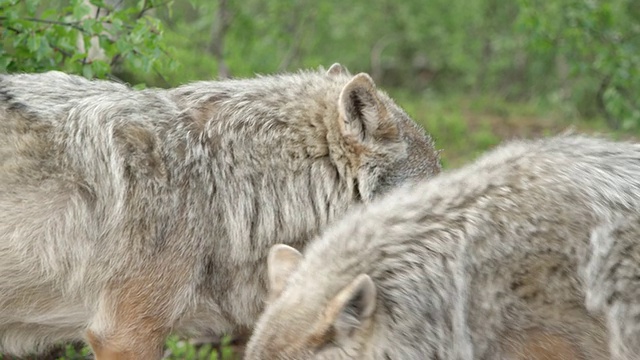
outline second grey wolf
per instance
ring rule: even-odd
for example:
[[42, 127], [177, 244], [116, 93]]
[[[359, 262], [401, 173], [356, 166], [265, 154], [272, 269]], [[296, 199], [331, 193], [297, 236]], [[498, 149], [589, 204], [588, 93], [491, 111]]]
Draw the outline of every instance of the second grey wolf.
[[247, 349], [247, 359], [436, 359], [443, 360], [502, 359], [517, 360], [568, 359], [637, 359], [640, 354], [640, 145], [575, 135], [531, 141], [514, 141], [499, 147], [461, 169], [445, 172], [420, 184], [399, 189], [370, 204], [357, 208], [328, 229], [319, 239], [312, 241], [303, 254], [285, 245], [274, 245], [268, 258], [271, 300], [255, 329]]
[[58, 341], [87, 340], [98, 359], [156, 359], [162, 356], [165, 337], [170, 333], [193, 335], [251, 330], [266, 298], [265, 260], [270, 246], [279, 241], [299, 248], [352, 205], [371, 200], [398, 185], [434, 175], [441, 169], [432, 140], [365, 74], [351, 75], [338, 63], [326, 71], [309, 71], [236, 80], [198, 82], [167, 90], [153, 89], [138, 91], [114, 82], [89, 80], [60, 73], [0, 75], [0, 352], [21, 354], [42, 349]]

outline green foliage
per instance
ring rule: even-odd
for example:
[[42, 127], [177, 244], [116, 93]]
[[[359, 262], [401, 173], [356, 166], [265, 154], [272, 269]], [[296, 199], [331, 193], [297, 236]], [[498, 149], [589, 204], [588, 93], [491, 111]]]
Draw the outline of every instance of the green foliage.
[[529, 48], [533, 53], [542, 56], [554, 56], [566, 62], [570, 70], [571, 92], [570, 96], [575, 103], [580, 104], [583, 111], [594, 111], [594, 106], [588, 106], [583, 103], [595, 104], [595, 108], [604, 112], [611, 126], [618, 128], [628, 129], [640, 127], [640, 46], [640, 3], [635, 0], [574, 0], [556, 1], [534, 0], [519, 0], [521, 8], [520, 22], [521, 28], [529, 34]]
[[[147, 14], [159, 5], [161, 0], [140, 0], [135, 3], [117, 6], [108, 1], [102, 0], [41, 1], [35, 0], [0, 0], [0, 72], [39, 72], [54, 69], [83, 75], [88, 78], [103, 78], [112, 72], [116, 66], [122, 65], [134, 71], [147, 73], [152, 70], [165, 71], [175, 65], [162, 41], [163, 26], [157, 18]], [[96, 44], [92, 46], [92, 38]]]
[[[215, 78], [227, 67], [232, 76], [240, 77], [328, 65], [337, 61], [356, 71], [368, 71], [383, 88], [403, 88], [418, 93], [433, 91], [440, 94], [480, 96], [489, 93], [508, 100], [527, 101], [542, 99], [549, 105], [586, 118], [604, 116], [611, 128], [632, 129], [640, 127], [640, 2], [633, 0], [520, 0], [513, 2], [494, 0], [365, 0], [357, 0], [347, 3], [337, 0], [288, 2], [279, 0], [199, 0], [181, 1], [167, 6], [159, 0], [0, 0], [0, 71], [38, 71], [57, 69], [93, 77], [104, 77], [111, 73], [130, 82], [158, 86], [171, 86], [195, 80]], [[105, 57], [92, 58], [88, 52], [92, 38], [97, 39]], [[106, 10], [96, 17], [89, 3]], [[221, 55], [211, 49], [220, 44]]]
[[64, 355], [57, 360], [82, 360], [87, 359], [91, 356], [91, 352], [88, 347], [84, 347], [80, 349], [70, 344], [65, 346]]
[[167, 359], [202, 360], [229, 360], [234, 358], [230, 347], [229, 346], [230, 338], [224, 337], [221, 343], [221, 354], [210, 345], [206, 344], [198, 348], [188, 342], [172, 336], [169, 339], [167, 343], [167, 349], [169, 350], [170, 354]]
[[[195, 346], [187, 341], [174, 336], [171, 336], [166, 343], [166, 353], [164, 359], [171, 360], [229, 360], [238, 358], [233, 353], [230, 343], [231, 340], [228, 336], [223, 338], [220, 345], [220, 350], [213, 348], [211, 344], [205, 344], [201, 346]], [[58, 360], [86, 360], [93, 359], [93, 354], [88, 346], [68, 344], [61, 347], [53, 353], [49, 353], [47, 358], [55, 358]], [[0, 355], [0, 360], [4, 359], [1, 353]], [[30, 360], [30, 357], [25, 358]]]

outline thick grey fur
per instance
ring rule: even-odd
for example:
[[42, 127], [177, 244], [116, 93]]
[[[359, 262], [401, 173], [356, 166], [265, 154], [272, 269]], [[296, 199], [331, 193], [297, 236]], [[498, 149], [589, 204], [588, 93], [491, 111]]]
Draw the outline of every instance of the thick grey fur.
[[[399, 189], [367, 206], [357, 208], [334, 225], [304, 251], [304, 256], [288, 275], [284, 288], [266, 309], [248, 346], [247, 359], [433, 359], [445, 360], [500, 359], [638, 359], [640, 349], [640, 145], [577, 135], [569, 135], [529, 141], [512, 141], [488, 153], [463, 168], [446, 172], [415, 186]], [[279, 269], [278, 253], [288, 253], [287, 259], [295, 259], [294, 251], [276, 245], [269, 271]], [[344, 294], [351, 292], [352, 299], [344, 305]], [[376, 309], [366, 317], [373, 305]]]

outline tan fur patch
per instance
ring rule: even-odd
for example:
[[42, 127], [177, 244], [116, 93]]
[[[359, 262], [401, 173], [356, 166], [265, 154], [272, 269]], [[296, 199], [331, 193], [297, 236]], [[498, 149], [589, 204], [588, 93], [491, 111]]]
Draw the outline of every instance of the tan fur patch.
[[378, 128], [375, 134], [376, 138], [381, 141], [398, 141], [400, 135], [398, 127], [393, 121], [389, 119], [385, 116], [386, 117], [382, 117]]
[[336, 335], [334, 325], [340, 313], [344, 310], [345, 304], [349, 299], [355, 286], [353, 282], [343, 289], [332, 299], [328, 303], [320, 320], [316, 325], [313, 331], [307, 340], [307, 345], [311, 348], [317, 348], [333, 339]]
[[510, 338], [507, 347], [507, 359], [520, 360], [579, 360], [583, 358], [577, 346], [565, 336], [550, 332], [539, 330], [528, 330], [519, 336]]
[[312, 334], [307, 340], [307, 344], [310, 348], [315, 349], [320, 347], [326, 344], [332, 340], [335, 336], [335, 329], [331, 326], [327, 326], [324, 323], [325, 327], [321, 331], [317, 331]]
[[162, 343], [159, 348], [157, 345], [142, 349], [141, 347], [134, 350], [123, 350], [119, 348], [112, 343], [100, 340], [95, 334], [90, 331], [87, 334], [87, 340], [93, 351], [96, 360], [124, 360], [147, 359], [152, 360], [161, 358], [163, 354]]
[[98, 334], [88, 331], [87, 338], [98, 360], [109, 359], [161, 359], [163, 351], [163, 347], [170, 325], [165, 317], [170, 312], [168, 303], [171, 296], [170, 285], [166, 283], [158, 283], [158, 277], [149, 278], [141, 276], [111, 291], [117, 298], [114, 305], [115, 317], [112, 330], [107, 334]]

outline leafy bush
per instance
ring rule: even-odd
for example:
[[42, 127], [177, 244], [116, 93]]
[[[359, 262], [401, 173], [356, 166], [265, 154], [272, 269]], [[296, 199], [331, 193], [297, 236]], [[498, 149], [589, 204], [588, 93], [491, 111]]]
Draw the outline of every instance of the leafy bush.
[[176, 65], [167, 54], [167, 50], [162, 40], [163, 25], [157, 18], [150, 16], [150, 12], [160, 4], [160, 0], [141, 0], [127, 6], [117, 6], [115, 2], [108, 3], [104, 0], [39, 1], [35, 0], [0, 0], [0, 72], [38, 72], [55, 69], [71, 73], [81, 74], [88, 78], [103, 78], [113, 72], [114, 68], [122, 64], [132, 70], [147, 73], [154, 70], [160, 73]]
[[[569, 76], [565, 81], [569, 82], [571, 92], [568, 96], [587, 114], [591, 111], [602, 111], [612, 127], [627, 129], [640, 127], [640, 46], [640, 2], [633, 0], [617, 0], [613, 1], [593, 0], [573, 0], [557, 1], [535, 0], [519, 0], [521, 8], [520, 23], [522, 29], [530, 34], [528, 43], [530, 51], [541, 56], [554, 56], [566, 63], [569, 70]], [[564, 86], [555, 81], [557, 89]]]

